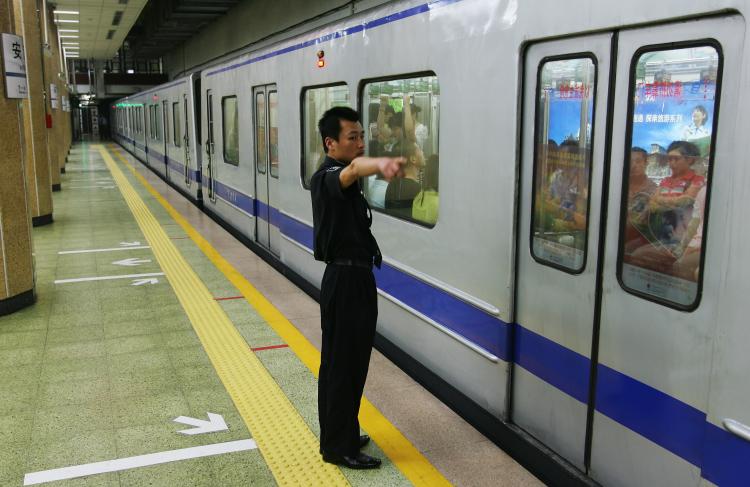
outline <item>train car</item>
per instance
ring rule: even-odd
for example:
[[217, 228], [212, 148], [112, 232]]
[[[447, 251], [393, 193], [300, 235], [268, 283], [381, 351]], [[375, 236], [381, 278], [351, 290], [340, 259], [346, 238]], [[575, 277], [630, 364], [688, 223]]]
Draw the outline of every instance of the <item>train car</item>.
[[380, 296], [377, 346], [470, 421], [553, 484], [563, 477], [609, 485], [745, 485], [744, 460], [750, 457], [750, 383], [745, 378], [749, 329], [744, 324], [747, 258], [741, 249], [748, 236], [742, 210], [748, 206], [750, 173], [743, 164], [750, 142], [739, 135], [750, 129], [749, 75], [746, 1], [632, 2], [618, 9], [605, 2], [564, 3], [503, 0], [395, 1], [200, 70], [200, 122], [206, 152], [201, 170], [204, 208], [254, 245], [263, 255], [317, 287], [325, 265], [313, 259], [309, 179], [324, 155], [315, 124], [327, 107], [345, 104], [360, 109], [369, 155], [399, 154], [409, 158], [408, 174], [395, 184], [373, 177], [360, 182], [373, 210], [373, 230], [384, 256], [384, 266], [375, 272]]
[[200, 182], [201, 166], [201, 155], [198, 131], [200, 111], [197, 107], [195, 96], [195, 86], [199, 84], [199, 74], [193, 74], [119, 100], [115, 107], [115, 116], [118, 121], [117, 126], [116, 140], [135, 156], [194, 202], [202, 201], [202, 190]]

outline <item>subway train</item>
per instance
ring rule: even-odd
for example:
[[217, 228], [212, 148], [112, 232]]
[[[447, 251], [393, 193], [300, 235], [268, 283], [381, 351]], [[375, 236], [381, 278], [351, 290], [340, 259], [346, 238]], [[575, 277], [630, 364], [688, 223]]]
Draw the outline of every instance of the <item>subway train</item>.
[[116, 141], [314, 296], [325, 266], [313, 258], [309, 179], [324, 155], [316, 121], [331, 106], [348, 105], [360, 111], [368, 155], [399, 154], [408, 157], [403, 177], [389, 182], [373, 176], [359, 182], [373, 210], [372, 229], [384, 255], [382, 268], [375, 270], [379, 293], [378, 348], [549, 484], [575, 483], [632, 486], [746, 485], [750, 445], [749, 327], [745, 323], [750, 260], [742, 251], [750, 236], [743, 214], [750, 205], [750, 172], [746, 166], [750, 127], [750, 44], [745, 21], [750, 3], [743, 0], [594, 2], [490, 0], [393, 1], [210, 63], [183, 77], [117, 101], [112, 108]]

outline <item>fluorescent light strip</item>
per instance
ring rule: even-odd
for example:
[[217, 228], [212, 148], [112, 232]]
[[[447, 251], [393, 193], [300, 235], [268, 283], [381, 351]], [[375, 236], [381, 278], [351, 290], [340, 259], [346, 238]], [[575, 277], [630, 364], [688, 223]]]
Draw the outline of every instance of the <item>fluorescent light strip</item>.
[[72, 11], [58, 10], [54, 10], [53, 13], [56, 14], [66, 14], [79, 15], [79, 11]]
[[78, 33], [80, 31], [77, 29], [58, 29], [58, 32]]
[[55, 22], [58, 23], [79, 23], [79, 20], [58, 19], [55, 19]]
[[79, 38], [79, 36], [77, 35], [61, 35], [58, 37], [63, 38]]
[[61, 44], [64, 46], [79, 46], [79, 42], [62, 42]]

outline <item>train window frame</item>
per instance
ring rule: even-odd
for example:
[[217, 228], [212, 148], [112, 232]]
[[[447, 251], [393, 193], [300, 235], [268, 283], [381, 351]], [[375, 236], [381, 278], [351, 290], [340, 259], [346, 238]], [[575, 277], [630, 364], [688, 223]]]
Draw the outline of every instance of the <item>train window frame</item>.
[[[239, 99], [237, 94], [223, 96], [221, 99], [221, 106], [222, 138], [222, 148], [223, 162], [226, 164], [239, 167], [240, 158], [239, 133], [240, 135], [239, 126]], [[238, 134], [237, 141], [237, 160], [235, 161], [227, 157], [227, 143], [225, 103], [229, 99], [235, 99], [235, 107], [237, 114], [236, 129]]]
[[537, 66], [534, 94], [534, 130], [532, 136], [533, 145], [532, 184], [529, 230], [529, 251], [532, 258], [538, 264], [553, 268], [571, 275], [579, 275], [585, 272], [588, 262], [589, 229], [591, 202], [591, 196], [589, 192], [586, 207], [586, 224], [583, 248], [583, 259], [579, 269], [572, 269], [536, 255], [534, 251], [534, 239], [535, 209], [537, 194], [537, 177], [538, 173], [537, 163], [538, 153], [537, 134], [539, 130], [539, 88], [541, 80], [542, 67], [548, 62], [583, 59], [588, 59], [592, 61], [594, 72], [592, 106], [590, 155], [589, 153], [590, 164], [588, 169], [587, 188], [591, 188], [593, 173], [593, 150], [595, 142], [596, 110], [599, 76], [599, 68], [598, 59], [592, 51], [581, 51], [583, 52], [568, 53], [561, 55], [549, 56], [542, 58]]
[[[178, 148], [182, 146], [180, 141], [182, 129], [181, 117], [180, 112], [180, 101], [177, 102], [172, 102], [172, 115], [173, 121], [172, 125], [173, 137], [173, 145]], [[178, 134], [178, 127], [180, 130], [180, 134]]]
[[716, 50], [718, 61], [710, 148], [708, 154], [708, 166], [706, 176], [706, 190], [703, 217], [702, 247], [707, 243], [709, 232], [709, 217], [712, 191], [713, 171], [715, 163], [716, 138], [721, 106], [721, 95], [723, 84], [724, 56], [721, 44], [716, 38], [705, 38], [688, 41], [654, 44], [642, 46], [633, 53], [628, 74], [628, 100], [626, 116], [626, 126], [622, 180], [622, 185], [618, 229], [616, 278], [621, 288], [627, 293], [657, 304], [680, 311], [693, 312], [700, 306], [703, 288], [703, 280], [705, 273], [705, 249], [701, 250], [696, 292], [692, 303], [685, 305], [629, 287], [623, 280], [624, 248], [627, 215], [630, 165], [629, 156], [631, 151], [633, 134], [634, 96], [637, 63], [644, 54], [651, 52], [675, 50], [699, 47], [710, 47]]
[[[351, 101], [351, 90], [348, 83], [344, 81], [339, 81], [324, 84], [303, 86], [300, 93], [300, 146], [301, 150], [300, 157], [300, 185], [306, 190], [311, 190], [310, 185], [305, 183], [306, 177], [306, 154], [305, 143], [307, 142], [306, 135], [306, 127], [305, 123], [306, 119], [305, 100], [305, 96], [308, 91], [318, 89], [329, 88], [337, 86], [345, 86], [349, 92], [349, 100]], [[320, 139], [320, 134], [316, 123], [320, 120], [316, 120], [315, 132]], [[315, 171], [310, 176], [311, 179]]]
[[[268, 126], [269, 133], [268, 140], [268, 155], [269, 173], [272, 178], [279, 179], [279, 171], [280, 165], [278, 136], [279, 132], [279, 114], [278, 110], [279, 96], [278, 89], [267, 90], [267, 94]], [[276, 156], [278, 159], [274, 167], [272, 156], [273, 152], [272, 148], [274, 145], [271, 141], [272, 128], [274, 127], [271, 122], [271, 95], [275, 95], [277, 108], [276, 109], [276, 126], [275, 124], [276, 132]]]
[[[440, 78], [436, 72], [432, 70], [425, 70], [421, 71], [404, 73], [361, 79], [358, 84], [357, 99], [357, 108], [361, 120], [364, 126], [364, 101], [365, 87], [370, 84], [374, 83], [403, 80], [408, 80], [416, 78], [433, 77], [436, 79], [438, 87], [440, 86]], [[411, 217], [406, 218], [386, 209], [370, 205], [372, 211], [385, 215], [400, 221], [430, 230], [434, 229], [440, 218], [438, 213], [435, 223], [430, 223]], [[438, 158], [440, 151], [440, 116], [438, 111], [437, 130], [436, 136], [438, 141]], [[368, 127], [364, 127], [365, 133], [365, 143], [366, 147], [370, 144]], [[438, 183], [440, 180], [440, 170], [438, 165]], [[365, 198], [370, 202], [367, 192], [365, 192]], [[367, 178], [362, 178], [359, 183], [362, 187], [362, 181]], [[372, 157], [367, 150], [366, 155]]]
[[[262, 98], [264, 104], [262, 121], [264, 129], [264, 138], [267, 138], [267, 131], [270, 129], [267, 127], [268, 113], [267, 99], [266, 92], [264, 88], [265, 85], [261, 85], [257, 87], [253, 87], [253, 91], [260, 87], [259, 91], [254, 91], [253, 104], [253, 122], [255, 158], [255, 169], [257, 173], [265, 175], [268, 167], [270, 163], [268, 155], [268, 147], [264, 147], [264, 163], [263, 165], [259, 164], [260, 156], [258, 132], [257, 132], [260, 125], [260, 119], [258, 111], [258, 103], [259, 97]], [[264, 146], [267, 144], [264, 141]]]

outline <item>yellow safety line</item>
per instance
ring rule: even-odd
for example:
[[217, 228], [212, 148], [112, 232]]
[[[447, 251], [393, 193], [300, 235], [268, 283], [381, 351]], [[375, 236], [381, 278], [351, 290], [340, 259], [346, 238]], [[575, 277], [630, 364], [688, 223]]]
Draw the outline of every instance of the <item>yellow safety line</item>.
[[180, 301], [219, 376], [258, 445], [260, 451], [279, 485], [349, 485], [339, 468], [323, 462], [318, 452], [318, 440], [271, 376], [248, 346], [226, 314], [168, 237], [158, 222], [104, 147], [97, 146], [102, 156], [161, 267]]
[[[149, 192], [165, 209], [209, 259], [241, 293], [250, 304], [276, 332], [317, 378], [320, 361], [320, 355], [318, 351], [277, 308], [276, 308], [239, 272], [174, 209], [122, 155], [116, 147], [114, 152], [118, 157]], [[401, 433], [367, 398], [363, 396], [360, 412], [360, 423], [365, 430], [400, 471], [416, 486], [444, 486], [451, 485], [444, 477]]]

